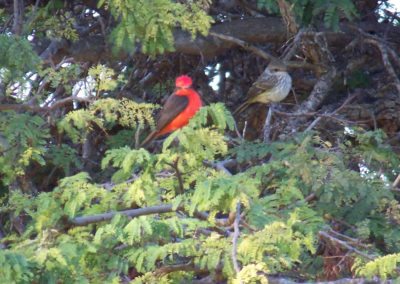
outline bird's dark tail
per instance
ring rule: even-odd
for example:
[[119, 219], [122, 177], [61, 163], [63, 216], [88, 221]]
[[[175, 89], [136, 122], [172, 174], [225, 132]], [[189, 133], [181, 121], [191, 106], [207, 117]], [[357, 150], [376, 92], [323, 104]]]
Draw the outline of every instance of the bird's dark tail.
[[154, 131], [150, 133], [142, 142], [139, 147], [140, 148], [145, 147], [149, 145], [150, 145], [151, 142], [157, 137], [158, 131]]
[[246, 101], [237, 108], [236, 109], [233, 113], [233, 115], [239, 114], [240, 113], [246, 109], [250, 104]]

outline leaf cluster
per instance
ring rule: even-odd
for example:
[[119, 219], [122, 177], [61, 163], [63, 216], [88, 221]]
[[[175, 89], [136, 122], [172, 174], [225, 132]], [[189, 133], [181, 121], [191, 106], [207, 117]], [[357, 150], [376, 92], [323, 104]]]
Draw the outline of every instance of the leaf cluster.
[[[354, 19], [357, 15], [357, 11], [352, 0], [332, 0], [328, 1], [322, 0], [291, 0], [290, 3], [294, 14], [297, 18], [299, 23], [302, 25], [307, 26], [314, 24], [322, 20], [326, 27], [335, 30], [339, 30], [339, 23], [341, 18], [344, 17], [349, 20]], [[278, 13], [279, 11], [277, 1], [265, 0], [258, 0], [257, 4], [260, 8], [264, 8], [274, 13]]]
[[190, 33], [193, 37], [198, 33], [206, 35], [210, 27], [212, 19], [202, 8], [202, 1], [186, 1], [183, 3], [167, 0], [154, 0], [150, 1], [138, 0], [129, 0], [109, 1], [103, 0], [98, 3], [99, 7], [105, 5], [111, 12], [114, 17], [120, 21], [114, 29], [112, 35], [112, 41], [116, 48], [125, 50], [131, 52], [135, 49], [137, 44], [140, 43], [142, 52], [152, 55], [174, 50], [174, 43], [173, 32], [176, 27], [180, 27], [184, 30]]
[[[354, 272], [366, 277], [378, 276], [387, 277], [393, 276], [400, 239], [398, 230], [389, 225], [398, 219], [398, 204], [391, 189], [379, 175], [364, 176], [350, 164], [357, 159], [372, 171], [385, 168], [392, 169], [400, 165], [398, 158], [389, 158], [392, 154], [380, 132], [354, 132], [350, 142], [345, 135], [341, 144], [335, 147], [317, 135], [303, 134], [288, 140], [269, 144], [228, 140], [224, 135], [226, 129], [234, 130], [233, 118], [223, 105], [219, 103], [202, 108], [187, 126], [175, 132], [165, 139], [159, 153], [151, 153], [144, 149], [133, 149], [127, 146], [107, 149], [101, 164], [102, 174], [112, 172], [112, 182], [103, 184], [93, 182], [89, 174], [83, 172], [61, 179], [53, 192], [43, 192], [35, 196], [15, 191], [10, 192], [1, 207], [0, 214], [8, 217], [10, 228], [13, 221], [23, 216], [26, 228], [21, 234], [11, 229], [3, 241], [9, 247], [2, 252], [1, 261], [14, 264], [6, 267], [4, 279], [26, 283], [38, 281], [51, 283], [58, 279], [93, 283], [118, 281], [120, 275], [128, 275], [133, 268], [136, 272], [135, 283], [191, 281], [198, 271], [206, 271], [232, 281], [267, 281], [266, 274], [282, 274], [297, 270], [311, 280], [322, 267], [317, 260], [318, 232], [338, 219], [350, 226], [342, 232], [369, 243], [371, 248], [367, 253], [383, 256], [369, 263], [363, 259], [355, 264]], [[153, 106], [124, 100], [100, 99], [89, 107], [72, 112], [66, 116], [60, 127], [77, 143], [82, 143], [83, 133], [95, 125], [107, 130], [111, 125], [122, 124], [128, 127], [151, 125], [150, 114]], [[132, 218], [116, 213], [111, 220], [77, 227], [71, 221], [77, 217], [161, 205], [172, 205], [172, 212]], [[242, 204], [242, 224], [237, 250], [237, 259], [242, 269], [238, 275], [233, 268], [232, 255], [232, 232], [224, 223], [228, 222], [238, 203]], [[8, 139], [18, 135], [23, 138], [23, 146], [43, 147], [43, 140], [48, 137], [40, 132], [28, 135], [32, 129], [43, 127], [43, 120], [26, 115], [24, 123], [30, 123], [29, 130], [18, 126], [25, 133], [6, 132]], [[67, 172], [77, 167], [74, 149], [66, 145], [51, 148], [46, 154], [52, 157], [53, 164]], [[236, 159], [242, 169], [229, 175], [210, 166], [215, 160], [228, 158]], [[393, 179], [393, 173], [387, 172], [387, 178]], [[310, 195], [314, 196], [313, 202], [307, 201]], [[315, 267], [316, 271], [310, 271], [308, 265]], [[7, 122], [1, 126], [7, 130]], [[383, 241], [385, 250], [379, 247]], [[228, 147], [228, 142], [235, 146]]]
[[20, 37], [4, 34], [0, 34], [0, 78], [4, 85], [5, 84], [13, 80], [14, 82], [21, 80], [27, 72], [37, 69], [39, 62], [39, 58], [37, 54], [33, 50], [28, 40]]

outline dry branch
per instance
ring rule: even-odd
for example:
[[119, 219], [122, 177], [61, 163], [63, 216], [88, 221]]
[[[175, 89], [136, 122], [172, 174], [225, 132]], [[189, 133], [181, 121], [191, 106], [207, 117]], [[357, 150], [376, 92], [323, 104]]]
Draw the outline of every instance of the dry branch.
[[213, 32], [209, 32], [210, 35], [223, 40], [229, 42], [236, 44], [243, 48], [243, 49], [248, 50], [261, 57], [269, 61], [272, 60], [278, 60], [277, 58], [270, 54], [240, 39], [227, 35], [225, 35]]
[[353, 252], [369, 260], [374, 260], [374, 257], [363, 252], [352, 246], [345, 241], [339, 239], [331, 235], [326, 232], [322, 231], [321, 231], [317, 234], [323, 238], [340, 245], [341, 246], [352, 252]]
[[271, 124], [272, 116], [274, 108], [274, 104], [270, 104], [269, 107], [269, 108], [265, 121], [263, 128], [263, 141], [264, 143], [268, 143], [270, 142]]
[[290, 5], [287, 1], [283, 0], [278, 0], [278, 5], [280, 10], [280, 14], [281, 14], [287, 30], [288, 36], [292, 36], [296, 34], [297, 34], [298, 30], [298, 25], [297, 25], [293, 11], [292, 12], [293, 5]]
[[360, 93], [357, 93], [349, 97], [343, 102], [341, 106], [332, 112], [327, 114], [323, 114], [318, 116], [304, 131], [306, 132], [312, 130], [310, 129], [314, 128], [317, 123], [323, 118], [334, 118], [333, 116], [339, 112], [347, 105], [356, 98], [359, 94]]
[[[209, 32], [210, 35], [220, 39], [227, 42], [236, 44], [244, 49], [252, 52], [258, 56], [268, 61], [274, 60], [279, 61], [276, 57], [249, 43], [245, 41], [238, 38], [232, 37], [234, 36], [220, 34], [212, 32]], [[313, 70], [318, 68], [318, 66], [305, 62], [285, 61], [286, 57], [284, 60], [285, 65], [286, 65], [290, 68], [294, 68], [313, 69]]]

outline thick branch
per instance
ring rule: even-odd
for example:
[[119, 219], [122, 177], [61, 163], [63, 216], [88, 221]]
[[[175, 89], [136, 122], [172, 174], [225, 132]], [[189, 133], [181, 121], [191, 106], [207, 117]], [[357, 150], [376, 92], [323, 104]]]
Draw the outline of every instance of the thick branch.
[[63, 106], [67, 104], [68, 103], [75, 101], [80, 102], [85, 102], [89, 103], [93, 101], [92, 100], [88, 98], [76, 97], [77, 96], [72, 96], [57, 101], [53, 104], [47, 107], [43, 107], [27, 104], [0, 104], [0, 111], [14, 110], [15, 111], [25, 111], [40, 112], [44, 112], [51, 111], [55, 109]]
[[329, 91], [330, 90], [334, 80], [333, 80], [336, 76], [336, 70], [333, 66], [328, 72], [321, 77], [314, 87], [312, 92], [309, 97], [304, 103], [300, 105], [299, 111], [302, 112], [309, 112], [317, 110], [318, 108], [326, 97]]
[[[210, 35], [206, 37], [198, 36], [193, 40], [190, 34], [181, 30], [177, 30], [174, 34], [175, 40], [175, 52], [190, 55], [200, 55], [204, 58], [212, 58], [228, 50], [237, 46], [237, 43], [215, 38], [213, 34], [217, 34], [238, 39], [252, 45], [271, 43], [282, 45], [286, 40], [286, 29], [280, 17], [255, 17], [228, 21], [214, 25], [210, 30]], [[80, 40], [70, 43], [66, 41], [54, 42], [40, 56], [45, 60], [51, 59], [56, 63], [66, 56], [74, 58], [76, 62], [96, 62], [99, 60], [108, 60], [114, 57], [121, 59], [127, 58], [127, 53], [121, 52], [114, 56], [107, 47], [106, 42], [103, 35], [81, 35]], [[345, 46], [354, 39], [354, 28], [350, 28], [350, 24], [344, 23], [340, 25], [343, 32], [326, 32], [322, 26], [320, 29], [324, 33], [330, 46], [334, 45], [340, 48]], [[378, 34], [387, 31], [388, 24], [380, 23], [361, 22], [356, 24], [358, 28], [371, 33]], [[390, 25], [389, 36], [392, 42], [400, 43], [400, 28]], [[36, 48], [40, 49], [39, 44]]]
[[14, 6], [13, 4], [14, 14], [13, 25], [12, 29], [13, 33], [17, 35], [21, 35], [23, 27], [24, 5], [24, 4], [23, 0], [14, 0]]
[[388, 51], [385, 45], [380, 41], [373, 39], [369, 38], [364, 41], [375, 45], [379, 48], [381, 54], [382, 60], [383, 63], [386, 69], [393, 81], [397, 89], [399, 96], [400, 94], [400, 80], [397, 76], [395, 70], [392, 65], [389, 59]]
[[165, 205], [161, 205], [150, 207], [135, 209], [121, 211], [111, 212], [100, 214], [88, 216], [77, 217], [70, 220], [70, 224], [77, 226], [84, 226], [93, 223], [110, 220], [117, 214], [125, 215], [133, 218], [145, 215], [174, 212], [173, 206], [169, 204]]
[[[316, 111], [322, 103], [327, 96], [330, 90], [335, 78], [337, 73], [335, 67], [332, 66], [328, 72], [323, 75], [315, 85], [310, 95], [307, 100], [306, 100], [300, 105], [296, 111], [296, 113], [307, 113]], [[290, 124], [291, 131], [296, 130], [298, 125], [302, 124], [305, 120], [304, 118], [300, 118], [296, 120], [292, 120]]]

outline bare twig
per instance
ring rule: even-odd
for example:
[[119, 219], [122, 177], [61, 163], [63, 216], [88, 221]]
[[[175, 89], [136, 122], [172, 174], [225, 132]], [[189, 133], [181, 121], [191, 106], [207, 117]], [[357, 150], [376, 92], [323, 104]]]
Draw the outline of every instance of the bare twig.
[[265, 143], [269, 143], [270, 141], [269, 136], [270, 138], [271, 128], [271, 122], [273, 111], [274, 105], [270, 103], [268, 113], [264, 124], [263, 131], [263, 142]]
[[2, 230], [2, 226], [0, 226], [0, 250], [2, 250], [6, 248], [6, 246], [1, 242], [2, 238], [3, 240], [5, 236]]
[[237, 135], [239, 139], [243, 140], [244, 139], [242, 135], [240, 134], [236, 121], [234, 121], [234, 126], [236, 134]]
[[36, 0], [35, 4], [31, 12], [31, 16], [29, 18], [26, 22], [26, 25], [29, 26], [30, 26], [35, 19], [37, 15], [37, 10], [39, 6], [40, 2], [40, 0]]
[[[329, 240], [338, 244], [352, 252], [353, 252], [367, 259], [372, 261], [376, 259], [375, 257], [367, 254], [350, 245], [348, 242], [341, 240], [323, 231], [319, 231], [319, 236], [323, 237]], [[397, 273], [400, 273], [400, 268], [398, 267], [395, 268], [395, 269]], [[343, 237], [343, 235], [340, 236]]]
[[304, 31], [302, 28], [296, 35], [293, 40], [293, 41], [289, 47], [288, 46], [284, 52], [284, 56], [283, 57], [284, 61], [288, 61], [294, 56], [297, 51], [299, 46], [300, 46], [301, 41]]
[[136, 132], [135, 133], [134, 139], [135, 137], [134, 145], [135, 149], [138, 149], [140, 144], [140, 135], [142, 126], [139, 122]]
[[263, 58], [269, 61], [270, 60], [278, 60], [277, 58], [270, 54], [246, 42], [240, 39], [230, 36], [217, 33], [213, 32], [208, 33], [217, 38], [234, 43], [238, 45], [247, 50], [251, 51], [262, 58]]
[[244, 140], [245, 137], [248, 123], [247, 119], [244, 123], [244, 127], [242, 131], [242, 136]]
[[341, 106], [332, 112], [328, 114], [321, 115], [314, 120], [306, 129], [305, 132], [309, 131], [313, 128], [314, 128], [317, 123], [324, 117], [328, 117], [333, 118], [333, 114], [334, 115], [340, 111], [347, 105], [356, 98], [359, 94], [360, 93], [355, 93], [347, 98], [342, 104]]
[[203, 163], [208, 166], [212, 167], [227, 174], [227, 175], [231, 176], [233, 174], [225, 167], [228, 165], [234, 165], [237, 163], [236, 160], [232, 159], [229, 159], [225, 160], [216, 162], [204, 161]]
[[396, 188], [400, 183], [400, 173], [395, 180], [392, 185], [393, 188]]
[[319, 234], [322, 237], [340, 245], [345, 248], [369, 260], [374, 260], [374, 257], [367, 254], [350, 245], [346, 242], [335, 237], [323, 231], [319, 231], [318, 235]]
[[356, 246], [361, 247], [368, 249], [369, 247], [361, 242], [359, 239], [353, 238], [350, 237], [340, 233], [332, 229], [331, 228], [328, 232], [331, 234], [335, 235], [336, 237], [341, 238], [348, 242], [349, 243], [351, 243]]
[[[237, 258], [237, 252], [238, 240], [240, 233], [239, 227], [240, 219], [240, 214], [241, 206], [240, 201], [238, 201], [236, 207], [236, 216], [234, 222], [234, 230], [232, 242], [232, 259], [233, 265], [237, 275], [239, 277], [238, 275], [239, 274], [241, 269], [240, 269]], [[239, 283], [243, 283], [243, 281], [239, 278], [239, 282]]]
[[311, 193], [311, 194], [304, 198], [305, 203], [306, 202], [310, 202], [316, 198], [316, 194], [315, 193]]
[[318, 117], [303, 131], [306, 132], [311, 131], [317, 124], [322, 118], [323, 117]]
[[313, 116], [318, 115], [318, 112], [298, 112], [294, 113], [284, 112], [277, 110], [275, 110], [274, 113], [280, 115], [289, 117], [306, 116]]
[[[213, 32], [208, 33], [217, 38], [230, 42], [234, 43], [246, 50], [248, 50], [261, 57], [269, 61], [273, 60], [280, 61], [279, 59], [272, 55], [240, 39], [230, 36], [217, 33]], [[285, 62], [286, 65], [291, 68], [314, 69], [318, 67], [314, 65], [306, 62], [295, 62], [291, 61], [289, 62]]]
[[292, 12], [293, 5], [290, 5], [287, 1], [283, 0], [278, 0], [278, 4], [282, 18], [286, 26], [286, 31], [287, 29], [288, 36], [292, 36], [296, 34], [298, 30], [298, 26], [295, 19], [293, 11]]
[[176, 174], [177, 180], [178, 178], [179, 189], [178, 193], [181, 194], [185, 193], [184, 192], [184, 185], [182, 175], [179, 169], [178, 165], [179, 161], [179, 157], [173, 162], [175, 163], [166, 163], [173, 168]]

